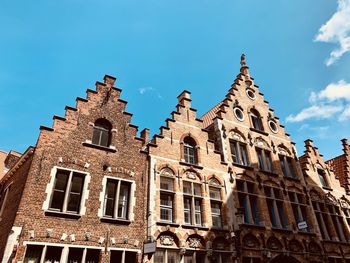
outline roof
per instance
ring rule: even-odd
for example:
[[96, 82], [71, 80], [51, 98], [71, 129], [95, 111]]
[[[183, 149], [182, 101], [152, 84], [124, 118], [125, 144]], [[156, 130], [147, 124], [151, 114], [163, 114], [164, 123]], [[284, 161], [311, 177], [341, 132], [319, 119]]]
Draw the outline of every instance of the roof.
[[220, 107], [223, 103], [224, 102], [221, 102], [215, 106], [206, 113], [200, 118], [203, 122], [203, 124], [205, 128], [209, 126], [213, 123], [213, 119], [216, 117], [216, 113], [219, 111]]

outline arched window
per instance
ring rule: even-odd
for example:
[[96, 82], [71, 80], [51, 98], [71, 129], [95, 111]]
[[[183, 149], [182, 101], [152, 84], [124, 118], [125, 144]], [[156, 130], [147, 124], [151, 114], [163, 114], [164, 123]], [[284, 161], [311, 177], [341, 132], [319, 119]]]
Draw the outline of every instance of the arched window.
[[104, 119], [97, 119], [94, 125], [93, 133], [92, 144], [98, 145], [100, 146], [109, 147], [111, 139], [111, 132], [112, 126], [109, 121], [108, 121]]
[[184, 159], [186, 163], [193, 164], [197, 164], [197, 154], [196, 143], [193, 138], [189, 137], [186, 137], [184, 140]]
[[265, 130], [263, 128], [263, 127], [261, 119], [261, 117], [258, 111], [254, 109], [251, 109], [250, 113], [252, 124], [254, 129], [261, 131]]

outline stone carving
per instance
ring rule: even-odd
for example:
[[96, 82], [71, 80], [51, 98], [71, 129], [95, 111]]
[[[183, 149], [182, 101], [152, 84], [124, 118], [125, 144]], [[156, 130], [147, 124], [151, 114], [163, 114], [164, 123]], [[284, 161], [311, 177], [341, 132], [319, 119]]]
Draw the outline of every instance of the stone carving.
[[253, 235], [251, 234], [246, 235], [243, 239], [243, 245], [246, 247], [255, 248], [259, 247], [259, 242], [257, 238]]
[[289, 249], [294, 252], [302, 252], [303, 250], [303, 248], [300, 242], [294, 239], [295, 240], [291, 240], [289, 243]]
[[203, 245], [201, 245], [201, 240], [198, 238], [188, 238], [187, 242], [189, 247], [192, 248], [199, 248]]
[[275, 237], [270, 237], [267, 242], [267, 247], [273, 250], [280, 250], [282, 249], [282, 245], [280, 241]]
[[174, 245], [174, 238], [172, 236], [164, 235], [160, 237], [160, 244], [164, 246], [170, 246]]
[[195, 180], [196, 178], [196, 174], [192, 172], [188, 171], [187, 173], [186, 171], [186, 175], [188, 179], [190, 179]]
[[173, 171], [169, 168], [165, 168], [161, 171], [161, 175], [169, 176], [173, 176], [174, 175]]
[[321, 253], [322, 251], [319, 245], [315, 242], [311, 241], [309, 244], [309, 249], [310, 253]]

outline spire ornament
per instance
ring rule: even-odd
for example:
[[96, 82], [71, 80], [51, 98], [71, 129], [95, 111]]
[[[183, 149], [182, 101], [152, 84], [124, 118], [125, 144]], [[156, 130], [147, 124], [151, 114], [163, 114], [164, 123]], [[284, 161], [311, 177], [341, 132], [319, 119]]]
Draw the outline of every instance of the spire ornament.
[[240, 63], [242, 67], [245, 66], [246, 66], [245, 54], [243, 53], [242, 52], [241, 59]]

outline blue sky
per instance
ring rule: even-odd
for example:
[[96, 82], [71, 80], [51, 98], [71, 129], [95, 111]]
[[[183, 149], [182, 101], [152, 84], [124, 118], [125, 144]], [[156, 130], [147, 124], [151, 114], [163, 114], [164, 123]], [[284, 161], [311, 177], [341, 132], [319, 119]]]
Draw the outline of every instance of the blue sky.
[[342, 153], [340, 139], [350, 135], [350, 54], [350, 0], [273, 0], [269, 1], [253, 0], [212, 1], [206, 0], [178, 1], [64, 0], [13, 1], [3, 0], [0, 4], [0, 149], [24, 151], [28, 145], [35, 145], [40, 125], [52, 125], [52, 115], [64, 115], [64, 105], [75, 106], [75, 97], [84, 97], [86, 88], [94, 88], [95, 80], [102, 80], [105, 73], [118, 77], [117, 86], [123, 89], [122, 98], [128, 101], [127, 111], [134, 113], [132, 122], [141, 128], [148, 127], [155, 134], [177, 104], [176, 96], [186, 89], [192, 92], [193, 107], [198, 109], [199, 116], [222, 100], [239, 71], [239, 61], [242, 51], [246, 54], [250, 71], [261, 91], [296, 143], [300, 155], [303, 151], [303, 141], [311, 137], [327, 159]]

